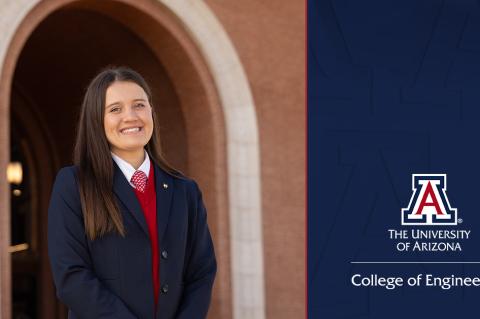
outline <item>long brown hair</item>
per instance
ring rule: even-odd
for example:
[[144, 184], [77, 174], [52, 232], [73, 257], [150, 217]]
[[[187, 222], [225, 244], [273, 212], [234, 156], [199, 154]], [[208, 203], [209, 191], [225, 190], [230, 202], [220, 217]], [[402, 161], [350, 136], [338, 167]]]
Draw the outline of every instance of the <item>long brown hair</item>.
[[162, 155], [159, 131], [159, 127], [155, 122], [155, 112], [150, 88], [142, 76], [133, 70], [125, 67], [110, 67], [100, 72], [88, 85], [82, 104], [79, 123], [74, 151], [74, 162], [78, 169], [80, 198], [83, 212], [85, 229], [88, 238], [93, 240], [113, 231], [125, 237], [125, 230], [122, 217], [115, 200], [113, 192], [113, 185], [114, 165], [112, 161], [109, 144], [104, 131], [104, 119], [106, 92], [109, 86], [116, 81], [127, 81], [135, 83], [143, 88], [148, 97], [149, 102], [152, 107], [153, 124], [153, 134], [146, 147], [149, 157], [166, 172], [173, 175], [178, 175], [178, 171], [169, 165]]

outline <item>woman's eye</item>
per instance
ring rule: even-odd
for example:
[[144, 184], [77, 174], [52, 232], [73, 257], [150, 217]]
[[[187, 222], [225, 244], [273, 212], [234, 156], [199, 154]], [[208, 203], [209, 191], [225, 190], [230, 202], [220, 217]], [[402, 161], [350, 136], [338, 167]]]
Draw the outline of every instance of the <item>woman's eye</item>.
[[121, 109], [118, 107], [114, 107], [110, 109], [110, 112], [117, 112]]
[[145, 105], [143, 103], [138, 103], [134, 105], [136, 106], [134, 107], [143, 108]]

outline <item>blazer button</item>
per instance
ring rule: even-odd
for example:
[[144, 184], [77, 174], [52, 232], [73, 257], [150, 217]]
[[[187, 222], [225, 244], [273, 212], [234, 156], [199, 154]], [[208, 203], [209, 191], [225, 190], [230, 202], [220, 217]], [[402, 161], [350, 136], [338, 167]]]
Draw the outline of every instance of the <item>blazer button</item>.
[[161, 290], [163, 294], [164, 292], [164, 294], [168, 293], [168, 286], [166, 283], [162, 288]]
[[163, 250], [161, 254], [161, 255], [163, 259], [167, 259], [168, 257], [168, 252], [165, 250]]

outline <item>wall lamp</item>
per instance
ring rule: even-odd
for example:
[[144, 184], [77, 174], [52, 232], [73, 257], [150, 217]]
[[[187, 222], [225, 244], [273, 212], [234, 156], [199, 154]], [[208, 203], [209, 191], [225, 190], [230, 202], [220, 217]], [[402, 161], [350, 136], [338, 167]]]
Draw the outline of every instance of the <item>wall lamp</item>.
[[7, 179], [10, 184], [14, 184], [19, 185], [22, 183], [23, 175], [23, 171], [22, 164], [19, 162], [10, 162], [7, 167]]

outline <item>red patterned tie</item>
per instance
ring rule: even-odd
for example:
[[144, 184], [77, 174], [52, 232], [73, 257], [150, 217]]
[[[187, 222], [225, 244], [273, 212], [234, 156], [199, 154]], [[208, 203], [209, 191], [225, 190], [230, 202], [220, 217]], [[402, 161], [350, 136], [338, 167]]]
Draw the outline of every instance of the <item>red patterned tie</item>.
[[145, 173], [143, 171], [139, 170], [136, 170], [131, 179], [131, 182], [139, 192], [144, 193], [146, 186], [147, 181], [147, 177]]

